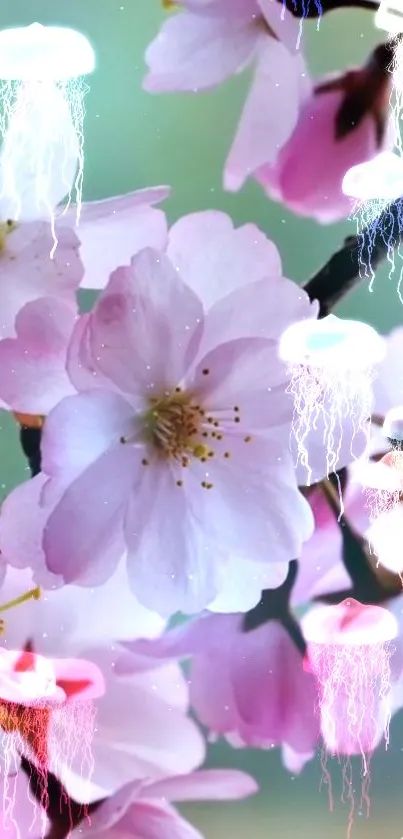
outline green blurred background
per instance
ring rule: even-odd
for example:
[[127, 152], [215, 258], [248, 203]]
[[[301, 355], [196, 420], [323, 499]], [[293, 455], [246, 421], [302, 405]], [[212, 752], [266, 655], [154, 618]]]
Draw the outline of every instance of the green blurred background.
[[[235, 128], [248, 82], [248, 74], [230, 81], [219, 90], [208, 94], [151, 96], [142, 91], [144, 49], [157, 32], [164, 15], [158, 0], [2, 0], [0, 7], [0, 28], [35, 22], [72, 26], [89, 37], [97, 54], [97, 66], [86, 102], [84, 199], [97, 199], [152, 185], [171, 184], [174, 193], [165, 206], [171, 222], [186, 213], [211, 207], [229, 212], [237, 224], [254, 221], [275, 241], [282, 255], [285, 274], [299, 282], [306, 281], [354, 229], [353, 222], [325, 227], [294, 217], [279, 206], [269, 202], [258, 187], [251, 183], [238, 195], [224, 194], [221, 183], [222, 166]], [[240, 767], [254, 774], [261, 786], [261, 795], [244, 803], [189, 805], [184, 811], [209, 839], [261, 839], [268, 837], [311, 839], [342, 839], [346, 834], [348, 808], [339, 802], [341, 769], [335, 761], [331, 767], [335, 788], [335, 811], [330, 814], [325, 790], [318, 792], [321, 775], [319, 758], [311, 762], [299, 777], [292, 776], [283, 769], [279, 752], [235, 751], [218, 744], [211, 749], [210, 764]], [[351, 839], [402, 839], [403, 827], [403, 717], [396, 718], [392, 726], [389, 751], [379, 750], [373, 758], [370, 820], [359, 814], [360, 767], [356, 763], [357, 816]], [[365, 11], [335, 12], [322, 21], [318, 32], [315, 23], [305, 24], [305, 51], [312, 74], [323, 74], [362, 62], [383, 35], [373, 27], [373, 14]], [[338, 308], [341, 315], [362, 318], [385, 332], [402, 321], [402, 311], [396, 295], [397, 273], [389, 280], [387, 267], [379, 271], [372, 294], [365, 283]], [[5, 417], [0, 418], [0, 481], [2, 494], [27, 476], [15, 426]]]

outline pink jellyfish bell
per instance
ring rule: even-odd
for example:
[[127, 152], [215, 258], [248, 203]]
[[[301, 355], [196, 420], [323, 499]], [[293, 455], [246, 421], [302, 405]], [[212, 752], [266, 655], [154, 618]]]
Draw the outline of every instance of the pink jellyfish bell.
[[369, 464], [360, 469], [360, 479], [364, 487], [368, 505], [370, 509], [371, 522], [376, 522], [379, 517], [396, 509], [403, 498], [403, 405], [389, 411], [385, 418], [382, 429], [384, 437], [388, 439], [391, 449], [375, 464]]
[[[369, 767], [371, 755], [383, 738], [388, 746], [393, 681], [391, 664], [394, 648], [391, 642], [398, 636], [398, 625], [394, 616], [387, 610], [378, 606], [364, 605], [349, 597], [339, 605], [314, 607], [302, 619], [302, 630], [307, 643], [307, 658], [310, 669], [316, 675], [318, 686], [318, 707], [320, 715], [321, 729], [326, 752], [346, 758], [343, 770], [344, 789], [351, 803], [350, 824], [354, 811], [352, 770], [349, 758], [353, 755], [362, 755], [362, 802], [369, 808]], [[329, 774], [324, 760], [323, 764], [325, 779], [329, 785], [330, 800], [332, 805]]]
[[[309, 435], [311, 430], [321, 428], [326, 454], [326, 470], [327, 476], [337, 468], [342, 445], [347, 445], [347, 451], [351, 454], [355, 436], [361, 432], [364, 436], [365, 448], [369, 437], [369, 423], [372, 401], [372, 386], [374, 365], [380, 362], [385, 354], [385, 343], [373, 328], [363, 322], [345, 321], [332, 314], [318, 321], [309, 319], [292, 325], [281, 336], [279, 351], [280, 357], [287, 363], [291, 378], [289, 389], [294, 398], [293, 432], [297, 449], [297, 463], [305, 467], [308, 473], [307, 483], [311, 484], [312, 470], [309, 463]], [[350, 424], [348, 441], [343, 441], [343, 430], [346, 426], [346, 417]]]

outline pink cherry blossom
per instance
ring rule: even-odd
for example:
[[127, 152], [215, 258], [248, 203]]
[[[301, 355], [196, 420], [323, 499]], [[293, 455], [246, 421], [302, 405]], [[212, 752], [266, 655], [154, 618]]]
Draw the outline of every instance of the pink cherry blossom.
[[[148, 664], [144, 656], [137, 661], [130, 675], [123, 678], [114, 673], [117, 648], [116, 638], [153, 637], [163, 629], [164, 623], [158, 616], [148, 612], [138, 604], [125, 585], [123, 569], [119, 569], [104, 587], [89, 589], [67, 586], [55, 591], [47, 590], [40, 600], [30, 600], [8, 612], [1, 643], [7, 651], [23, 650], [29, 642], [33, 657], [42, 656], [51, 664], [56, 678], [65, 693], [72, 695], [67, 682], [81, 683], [94, 673], [100, 674], [105, 688], [102, 696], [94, 699], [96, 726], [91, 745], [92, 772], [86, 743], [76, 744], [71, 731], [72, 747], [64, 753], [60, 749], [60, 742], [66, 735], [63, 711], [53, 710], [48, 736], [49, 767], [63, 782], [69, 794], [78, 801], [92, 801], [114, 792], [124, 783], [140, 778], [188, 772], [203, 762], [205, 746], [197, 727], [187, 716], [189, 702], [187, 683], [178, 665], [168, 663], [156, 670], [154, 660]], [[33, 585], [32, 573], [26, 569], [21, 571], [9, 567], [1, 594], [1, 602], [12, 600]], [[87, 777], [81, 775], [83, 762], [88, 768]], [[38, 479], [27, 482], [26, 486], [35, 485]], [[32, 499], [26, 509], [32, 509], [35, 505]]]
[[171, 802], [201, 801], [208, 800], [230, 800], [248, 797], [257, 791], [257, 784], [248, 774], [234, 770], [203, 770], [189, 775], [166, 778], [156, 782], [142, 784], [137, 782], [121, 788], [116, 795], [103, 803], [91, 817], [91, 823], [81, 826], [79, 831], [73, 831], [86, 839], [101, 837], [119, 839], [130, 836], [147, 837], [147, 839], [202, 839], [201, 834], [194, 828], [171, 806]]
[[230, 76], [240, 73], [251, 64], [256, 70], [225, 168], [225, 184], [228, 189], [239, 189], [247, 177], [264, 164], [273, 162], [279, 149], [288, 138], [296, 125], [300, 102], [306, 94], [307, 81], [303, 57], [295, 51], [299, 38], [299, 23], [285, 8], [267, 0], [215, 0], [207, 4], [201, 0], [185, 0], [179, 4], [181, 10], [167, 19], [156, 38], [146, 50], [146, 60], [149, 70], [144, 83], [145, 89], [152, 92], [181, 91], [196, 92], [217, 86]]
[[[132, 260], [131, 267], [116, 271], [90, 317], [78, 329], [79, 341], [71, 360], [69, 373], [80, 394], [65, 399], [49, 414], [43, 434], [43, 469], [49, 480], [41, 496], [44, 504], [57, 502], [46, 524], [43, 543], [48, 569], [72, 583], [99, 584], [111, 575], [124, 544], [128, 554], [127, 566], [131, 588], [145, 605], [167, 615], [179, 610], [193, 612], [209, 604], [217, 594], [216, 569], [234, 553], [252, 561], [285, 562], [299, 553], [301, 542], [310, 535], [312, 521], [307, 502], [298, 494], [288, 443], [291, 408], [285, 389], [286, 373], [278, 358], [276, 340], [270, 340], [270, 283], [260, 291], [269, 302], [264, 337], [237, 337], [222, 343], [220, 325], [226, 322], [217, 317], [206, 355], [198, 353], [205, 321], [207, 335], [210, 321], [204, 315], [202, 303], [164, 256], [147, 249]], [[92, 499], [90, 507], [82, 505], [89, 492]]]
[[44, 222], [32, 222], [0, 227], [0, 260], [1, 270], [0, 293], [0, 339], [15, 336], [15, 322], [18, 312], [28, 303], [42, 297], [55, 297], [75, 310], [76, 304], [75, 294], [83, 276], [83, 268], [79, 255], [79, 241], [74, 231], [67, 228], [58, 231], [58, 243], [56, 248], [51, 225]]
[[298, 121], [290, 137], [281, 149], [275, 162], [261, 167], [254, 175], [263, 186], [271, 198], [280, 201], [297, 214], [312, 217], [323, 223], [335, 222], [349, 215], [352, 208], [351, 199], [342, 193], [342, 182], [345, 174], [353, 166], [373, 158], [381, 150], [393, 147], [393, 134], [387, 127], [382, 131], [381, 138], [378, 134], [379, 120], [387, 121], [386, 108], [389, 92], [388, 74], [385, 72], [385, 115], [381, 116], [378, 110], [378, 100], [374, 100], [373, 111], [368, 105], [362, 118], [339, 138], [336, 132], [336, 121], [350, 89], [360, 77], [365, 89], [362, 96], [364, 103], [368, 97], [369, 79], [365, 68], [361, 71], [352, 71], [339, 79], [327, 80], [317, 84], [310, 97], [302, 104]]
[[77, 208], [72, 205], [60, 215], [56, 226], [58, 232], [66, 226], [75, 228], [80, 241], [80, 256], [84, 266], [82, 286], [95, 289], [106, 287], [110, 273], [118, 266], [129, 264], [131, 257], [144, 247], [152, 247], [159, 250], [165, 248], [167, 236], [167, 224], [164, 212], [154, 206], [168, 197], [170, 192], [169, 187], [157, 187], [138, 191], [98, 201], [83, 202], [77, 225]]
[[270, 621], [256, 630], [242, 632], [242, 615], [212, 615], [205, 614], [182, 628], [169, 632], [158, 640], [127, 642], [122, 645], [130, 652], [123, 655], [118, 662], [119, 672], [131, 672], [131, 655], [154, 655], [157, 660], [172, 657], [191, 657], [190, 684], [190, 701], [201, 722], [215, 735], [224, 735], [232, 745], [267, 748], [280, 745], [283, 750], [283, 759], [289, 770], [297, 773], [314, 754], [319, 733], [318, 723], [315, 714], [316, 683], [312, 676], [304, 671], [302, 657], [284, 628], [276, 621]]

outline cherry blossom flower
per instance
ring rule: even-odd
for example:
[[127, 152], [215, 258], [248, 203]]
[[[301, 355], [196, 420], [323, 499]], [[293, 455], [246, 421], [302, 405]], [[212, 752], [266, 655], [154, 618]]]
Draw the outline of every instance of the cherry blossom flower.
[[[167, 615], [179, 610], [194, 612], [209, 604], [218, 593], [215, 568], [235, 554], [255, 562], [284, 562], [298, 554], [302, 541], [310, 535], [312, 522], [307, 502], [298, 494], [288, 443], [291, 408], [285, 389], [286, 373], [277, 356], [277, 343], [268, 337], [234, 338], [221, 343], [225, 319], [217, 316], [209, 335], [209, 320], [204, 318], [202, 303], [164, 256], [147, 249], [132, 260], [131, 268], [117, 269], [91, 315], [77, 325], [78, 340], [70, 359], [69, 374], [80, 393], [59, 403], [46, 420], [43, 437], [43, 470], [49, 479], [42, 496], [43, 504], [56, 504], [46, 524], [43, 544], [48, 568], [68, 581], [96, 585], [109, 577], [123, 548], [127, 549], [129, 582], [142, 603]], [[205, 319], [209, 345], [199, 353]], [[83, 502], [91, 491], [90, 518]], [[259, 287], [267, 300], [271, 285]], [[261, 336], [270, 335], [269, 319]]]
[[253, 174], [266, 190], [270, 197], [280, 201], [297, 214], [312, 217], [323, 223], [330, 223], [348, 216], [351, 210], [351, 200], [342, 193], [342, 182], [345, 174], [351, 167], [371, 159], [384, 149], [393, 147], [394, 141], [391, 125], [387, 125], [391, 79], [388, 66], [382, 67], [375, 59], [377, 50], [363, 69], [350, 71], [342, 75], [326, 79], [316, 84], [311, 96], [302, 103], [298, 120], [291, 135], [282, 147], [275, 162], [262, 167]]
[[268, 0], [215, 0], [207, 4], [201, 0], [184, 0], [178, 4], [180, 11], [167, 19], [155, 40], [149, 45], [145, 56], [149, 70], [144, 83], [145, 89], [152, 92], [181, 91], [198, 91], [215, 87], [231, 76], [239, 73], [252, 64], [256, 70], [225, 168], [225, 184], [228, 189], [240, 189], [247, 176], [266, 163], [273, 162], [278, 150], [290, 136], [297, 122], [300, 101], [306, 94], [307, 81], [304, 62], [301, 55], [295, 52], [299, 37], [299, 23], [287, 10]]
[[320, 729], [315, 714], [316, 685], [313, 676], [304, 671], [302, 657], [285, 629], [276, 621], [270, 621], [257, 629], [247, 632], [242, 631], [243, 615], [214, 615], [206, 613], [183, 627], [172, 630], [157, 640], [126, 642], [122, 645], [127, 651], [118, 660], [119, 672], [131, 672], [131, 654], [144, 654], [157, 659], [191, 657], [190, 682], [190, 702], [201, 722], [215, 735], [224, 735], [232, 746], [270, 748], [281, 745], [284, 763], [293, 772], [299, 772], [315, 752]]
[[85, 839], [95, 836], [119, 839], [129, 836], [139, 836], [160, 839], [201, 839], [201, 834], [194, 828], [171, 806], [172, 802], [243, 799], [257, 792], [257, 784], [248, 774], [234, 770], [202, 770], [191, 774], [163, 779], [150, 783], [134, 783], [121, 788], [115, 796], [103, 803], [91, 817], [91, 824], [83, 826], [71, 835], [78, 833]]
[[[52, 664], [56, 681], [71, 700], [75, 682], [82, 689], [91, 674], [91, 668], [102, 677], [104, 692], [94, 703], [96, 725], [91, 744], [77, 742], [73, 728], [69, 729], [70, 746], [63, 751], [59, 746], [66, 736], [64, 710], [57, 707], [52, 710], [47, 731], [48, 767], [63, 783], [69, 795], [78, 801], [87, 803], [113, 793], [124, 783], [141, 778], [157, 778], [168, 774], [185, 773], [200, 765], [204, 757], [204, 742], [195, 724], [188, 717], [188, 687], [179, 667], [174, 664], [165, 664], [158, 670], [147, 665], [146, 657], [139, 658], [130, 675], [122, 677], [115, 673], [116, 644], [113, 640], [123, 632], [124, 637], [154, 636], [164, 628], [164, 621], [141, 607], [122, 584], [122, 574], [120, 570], [105, 586], [93, 590], [67, 586], [59, 590], [45, 592], [39, 601], [29, 601], [6, 613], [7, 619], [2, 637], [2, 644], [12, 658], [13, 651], [28, 649], [32, 659], [39, 655]], [[33, 584], [31, 572], [8, 568], [1, 599], [10, 600]], [[82, 772], [83, 763], [88, 769], [87, 776]]]

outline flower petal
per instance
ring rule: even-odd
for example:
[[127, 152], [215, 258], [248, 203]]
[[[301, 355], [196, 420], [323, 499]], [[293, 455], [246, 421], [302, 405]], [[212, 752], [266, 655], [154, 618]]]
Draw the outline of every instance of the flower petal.
[[255, 781], [250, 775], [238, 770], [223, 770], [212, 769], [196, 771], [185, 776], [179, 776], [168, 778], [156, 782], [142, 789], [139, 797], [162, 797], [169, 801], [179, 802], [190, 801], [219, 800], [227, 800], [244, 798], [257, 792], [258, 787]]
[[176, 477], [169, 469], [155, 463], [148, 469], [144, 469], [144, 479], [139, 493], [132, 494], [125, 524], [125, 536], [128, 548], [128, 576], [132, 590], [141, 603], [165, 617], [171, 616], [178, 611], [190, 614], [202, 610], [216, 596], [216, 567], [219, 560], [219, 547], [212, 544], [208, 534], [203, 532], [188, 510], [187, 497], [183, 489], [176, 484]]
[[174, 15], [166, 21], [154, 41], [148, 46], [145, 57], [149, 70], [144, 82], [144, 88], [149, 91], [156, 92], [181, 90], [193, 92], [214, 87], [233, 74], [241, 71], [250, 63], [254, 55], [259, 31], [252, 12], [248, 23], [241, 17], [235, 16], [231, 17], [225, 16], [212, 18], [186, 12]]
[[246, 224], [236, 229], [231, 219], [227, 214], [217, 211], [204, 211], [184, 216], [170, 228], [167, 253], [173, 265], [183, 279], [193, 290], [208, 308], [237, 289], [249, 289], [250, 284], [265, 277], [279, 277], [281, 273], [281, 259], [276, 247], [255, 224]]
[[279, 151], [292, 134], [298, 120], [301, 90], [301, 76], [305, 70], [304, 62], [300, 55], [293, 57], [280, 41], [264, 36], [252, 85], [245, 104], [236, 135], [225, 166], [224, 181], [225, 188], [232, 191], [239, 190], [247, 178], [262, 166], [275, 161]]
[[[104, 288], [107, 284], [110, 273], [118, 266], [129, 264], [132, 257], [143, 248], [152, 247], [161, 250], [165, 249], [167, 234], [167, 225], [164, 212], [151, 206], [167, 198], [170, 191], [168, 187], [158, 187], [138, 191], [104, 200], [84, 203], [81, 209], [78, 230], [80, 241], [80, 254], [85, 270], [82, 283], [84, 287], [96, 289]], [[57, 228], [64, 226], [76, 226], [77, 208], [71, 207], [59, 218]]]
[[197, 351], [202, 331], [203, 311], [201, 303], [191, 289], [183, 283], [167, 257], [148, 248], [132, 260], [131, 267], [119, 269], [112, 275], [110, 283], [95, 309], [91, 325], [91, 351], [100, 371], [125, 392], [140, 392], [144, 395], [157, 389], [175, 386], [179, 383]]
[[66, 360], [67, 346], [75, 321], [75, 315], [72, 309], [57, 299], [48, 297], [27, 304], [18, 314], [15, 322], [16, 338], [10, 338], [0, 341], [0, 397], [15, 411], [36, 415], [47, 414], [62, 398], [75, 392], [66, 371]]

